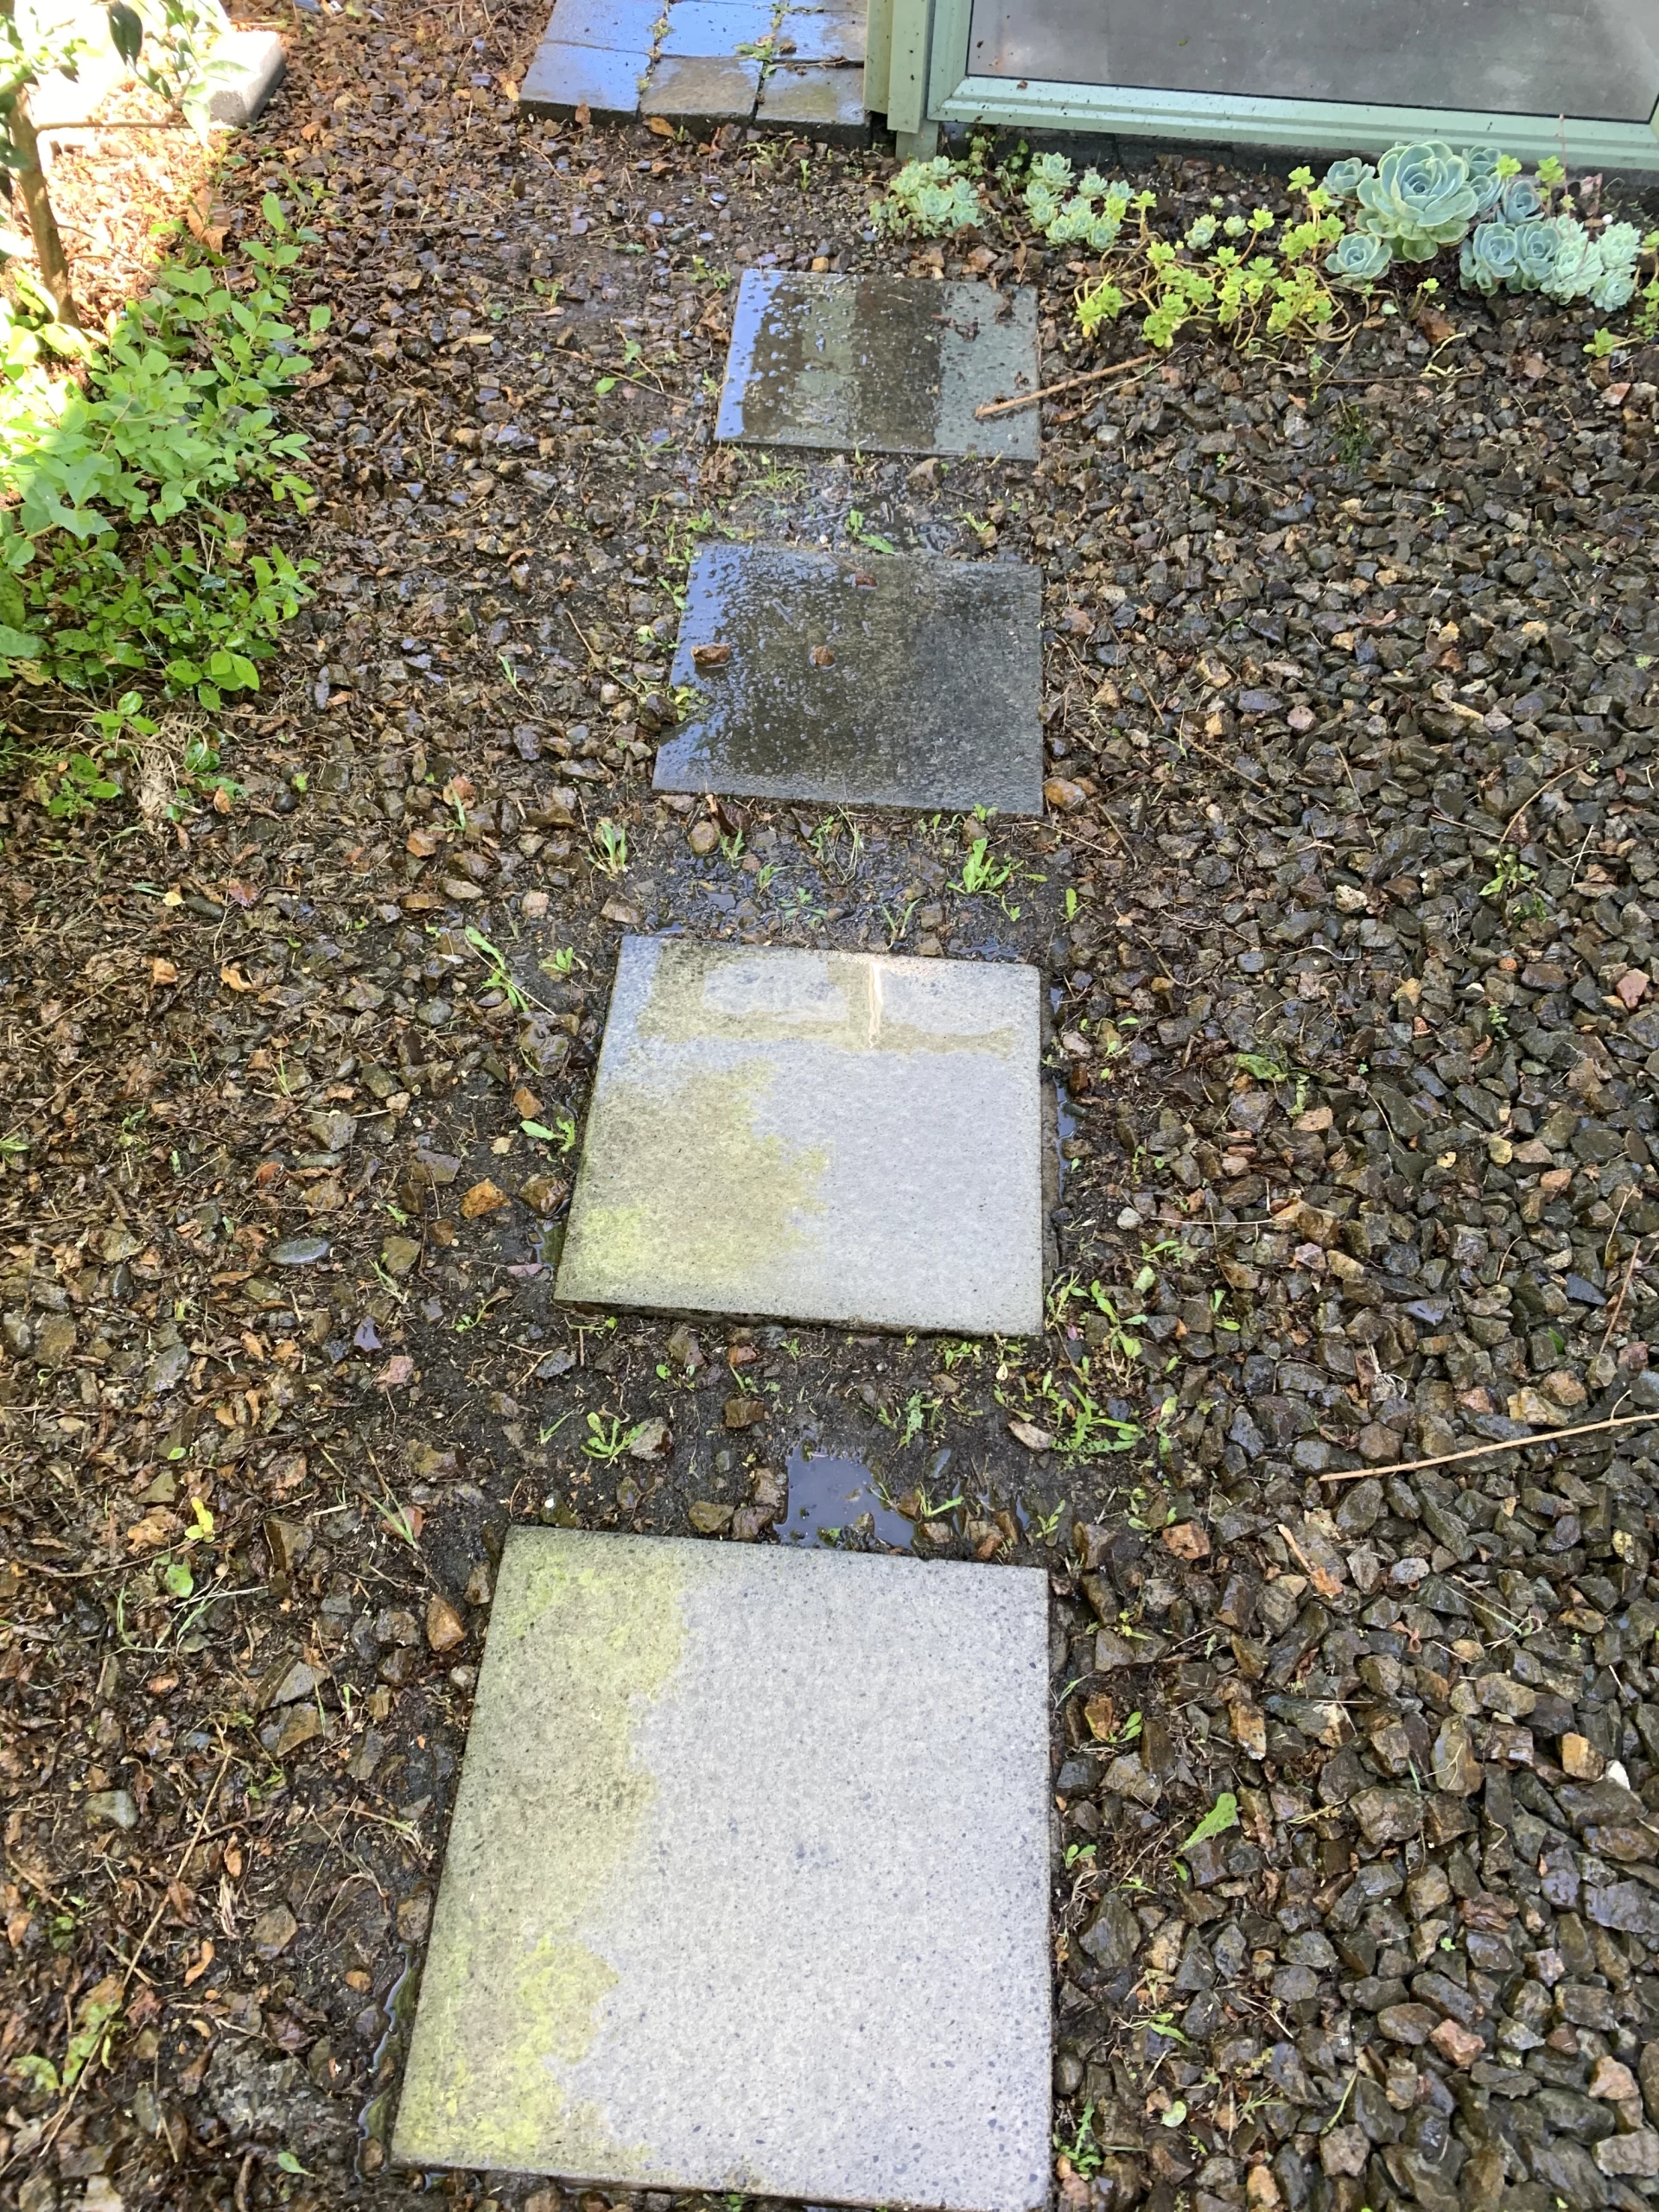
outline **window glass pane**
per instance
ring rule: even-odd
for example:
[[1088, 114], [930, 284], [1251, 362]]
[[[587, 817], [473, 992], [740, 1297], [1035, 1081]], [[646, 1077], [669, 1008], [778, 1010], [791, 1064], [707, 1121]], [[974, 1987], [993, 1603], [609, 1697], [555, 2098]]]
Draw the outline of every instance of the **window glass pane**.
[[1659, 103], [1659, 0], [974, 0], [969, 73], [1071, 83], [1647, 122]]

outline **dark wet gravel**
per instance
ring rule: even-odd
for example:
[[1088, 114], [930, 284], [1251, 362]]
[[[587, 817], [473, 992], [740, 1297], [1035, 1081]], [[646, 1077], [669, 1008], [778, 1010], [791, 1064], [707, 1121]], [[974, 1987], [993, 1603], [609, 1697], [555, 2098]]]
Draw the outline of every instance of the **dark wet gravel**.
[[[643, 135], [518, 136], [499, 88], [539, 28], [524, 10], [477, 24], [308, 32], [255, 163], [331, 181], [315, 288], [337, 311], [327, 378], [306, 398], [326, 500], [307, 540], [323, 571], [279, 687], [229, 727], [241, 798], [152, 838], [123, 812], [66, 828], [7, 795], [3, 1083], [28, 1148], [5, 1162], [5, 1726], [4, 2203], [23, 2211], [382, 2203], [408, 2192], [381, 2150], [501, 1534], [511, 1517], [766, 1539], [802, 1445], [874, 1467], [930, 1553], [1048, 1561], [1056, 1596], [1058, 2190], [1071, 2211], [1637, 2206], [1659, 2187], [1659, 1713], [1653, 1429], [1638, 1426], [1400, 1474], [1366, 1471], [1658, 1408], [1658, 1033], [1655, 353], [1587, 367], [1579, 320], [1456, 302], [1451, 346], [1380, 321], [1325, 372], [1188, 349], [1133, 387], [1049, 408], [1038, 473], [732, 454], [708, 443], [730, 297], [710, 277], [763, 254], [957, 274], [958, 257], [864, 238], [878, 160], [733, 146], [684, 154]], [[580, 1122], [620, 931], [671, 926], [752, 939], [1036, 958], [1054, 990], [1052, 1069], [1064, 1089], [1053, 1325], [1042, 1344], [982, 1347], [561, 1315], [549, 1295], [570, 1160], [518, 1125]], [[1043, 563], [1052, 820], [994, 836], [1000, 895], [962, 893], [963, 830], [761, 805], [690, 812], [648, 795], [686, 552], [698, 517], [738, 531]], [[17, 2061], [63, 2046], [137, 1956], [122, 2035], [67, 2111]], [[1044, 283], [1051, 375], [1075, 276], [993, 234], [969, 271]], [[555, 2211], [559, 2192], [505, 2177], [451, 2177], [451, 2202]], [[582, 1452], [589, 1417], [645, 1429], [620, 1459]], [[1202, 201], [1230, 176], [1172, 162], [1154, 181]], [[626, 830], [626, 865], [594, 865], [600, 818]], [[1177, 1852], [1224, 1792], [1237, 1823]], [[194, 1525], [195, 1598], [165, 1587]], [[472, 927], [538, 1003], [521, 1015]]]

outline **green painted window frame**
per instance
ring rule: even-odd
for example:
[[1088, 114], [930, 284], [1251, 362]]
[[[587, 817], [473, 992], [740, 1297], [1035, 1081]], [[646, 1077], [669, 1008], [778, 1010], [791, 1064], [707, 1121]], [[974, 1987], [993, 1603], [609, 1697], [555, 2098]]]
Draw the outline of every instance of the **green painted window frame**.
[[[968, 70], [972, 0], [886, 0], [891, 10], [892, 64], [887, 120], [893, 130], [914, 132], [927, 124], [983, 124], [1071, 134], [1102, 133], [1176, 143], [1227, 143], [1290, 152], [1374, 153], [1398, 141], [1432, 137], [1467, 144], [1490, 140], [1528, 162], [1560, 153], [1564, 137], [1572, 168], [1659, 172], [1659, 105], [1648, 124], [1351, 103], [1170, 92], [975, 76]], [[925, 70], [925, 99], [918, 99], [916, 76]]]

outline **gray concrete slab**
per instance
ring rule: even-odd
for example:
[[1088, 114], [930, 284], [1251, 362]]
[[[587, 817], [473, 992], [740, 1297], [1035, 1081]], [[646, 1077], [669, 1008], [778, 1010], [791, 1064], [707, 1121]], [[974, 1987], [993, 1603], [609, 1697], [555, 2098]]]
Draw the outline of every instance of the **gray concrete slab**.
[[743, 58], [664, 58], [654, 63], [645, 92], [641, 111], [645, 117], [658, 116], [692, 129], [711, 129], [730, 122], [746, 122], [752, 118], [760, 84], [761, 66], [757, 60]]
[[666, 26], [659, 49], [664, 55], [682, 58], [713, 58], [735, 55], [741, 47], [753, 47], [768, 39], [774, 18], [770, 0], [675, 0], [668, 9]]
[[793, 132], [826, 143], [852, 146], [867, 142], [870, 124], [865, 105], [863, 67], [781, 63], [767, 73], [762, 86], [756, 119], [760, 127]]
[[647, 51], [616, 51], [543, 40], [521, 83], [518, 103], [520, 113], [566, 120], [584, 106], [594, 122], [626, 121], [639, 113], [641, 82], [651, 63]]
[[1648, 121], [1659, 100], [1659, 15], [1649, 0], [1591, 0], [1589, 6], [1555, 0], [1459, 0], [1458, 7], [1426, 7], [1413, 0], [1166, 0], [1150, 9], [1141, 0], [973, 0], [969, 65], [970, 73], [1021, 79], [1531, 114]]
[[1042, 1318], [1039, 976], [1032, 967], [628, 938], [621, 947], [556, 1291], [563, 1302], [1014, 1336], [1035, 1333]]
[[270, 30], [226, 29], [214, 42], [209, 59], [217, 77], [208, 104], [209, 117], [215, 123], [238, 129], [250, 127], [264, 111], [286, 75], [285, 51], [280, 35]]
[[1001, 290], [982, 284], [750, 269], [742, 276], [717, 423], [717, 436], [733, 442], [870, 452], [976, 454], [1034, 462], [1039, 451], [1036, 407], [980, 422], [975, 406], [1037, 389], [1036, 295], [1029, 287]]
[[1046, 1580], [1036, 1570], [515, 1528], [504, 1552], [396, 2124], [393, 2155], [410, 2164], [540, 2172], [618, 2186], [984, 2212], [1032, 2212], [1047, 2201], [1050, 2162], [1048, 1887], [1049, 1765]]
[[781, 58], [798, 63], [817, 62], [862, 64], [867, 59], [867, 21], [862, 10], [835, 8], [786, 10], [779, 23], [777, 50]]
[[664, 13], [662, 0], [557, 0], [546, 35], [555, 44], [572, 45], [629, 54], [648, 52], [653, 45], [657, 27]]
[[[1040, 572], [1021, 564], [715, 543], [701, 547], [691, 565], [671, 681], [700, 689], [706, 710], [658, 747], [656, 788], [967, 812], [978, 804], [1014, 815], [1042, 814]], [[730, 657], [718, 664], [697, 664], [697, 650], [726, 645]]]

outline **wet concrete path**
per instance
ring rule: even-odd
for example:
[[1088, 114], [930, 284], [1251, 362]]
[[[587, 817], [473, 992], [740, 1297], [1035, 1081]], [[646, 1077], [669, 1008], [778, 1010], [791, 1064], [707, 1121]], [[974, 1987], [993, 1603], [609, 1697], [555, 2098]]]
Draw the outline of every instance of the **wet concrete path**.
[[[419, 2005], [395, 2147], [410, 2162], [550, 2171], [632, 2187], [1027, 2212], [1046, 2197], [1049, 2159], [1047, 1589], [1040, 1571], [871, 1557], [836, 1547], [848, 1522], [906, 1525], [855, 1465], [800, 1468], [798, 1521], [776, 1550], [548, 1531], [516, 1533], [503, 1568]], [[1045, 1293], [1041, 975], [1020, 961], [792, 950], [638, 934], [622, 941], [556, 1287], [563, 1304], [1017, 1338], [1041, 1332]], [[895, 809], [889, 834], [955, 812], [986, 826], [964, 865], [988, 868], [994, 817], [1041, 812], [1040, 575], [1020, 563], [901, 556], [880, 542], [844, 556], [809, 544], [711, 543], [692, 567], [675, 673], [699, 703], [658, 758], [657, 787], [704, 800], [764, 794]], [[1037, 385], [1034, 298], [982, 285], [748, 273], [738, 306], [718, 435], [744, 443], [937, 455], [983, 450], [982, 407]], [[1005, 455], [1036, 459], [1036, 410], [990, 418]]]

